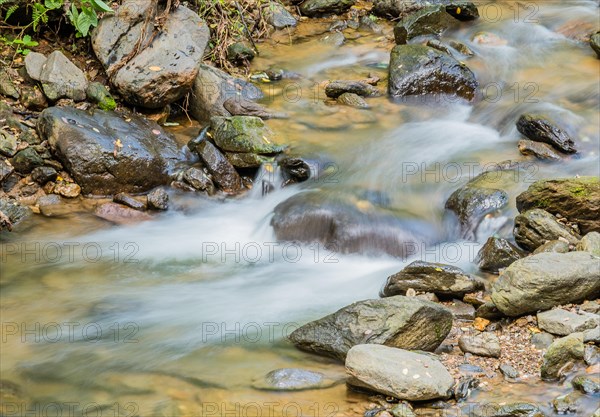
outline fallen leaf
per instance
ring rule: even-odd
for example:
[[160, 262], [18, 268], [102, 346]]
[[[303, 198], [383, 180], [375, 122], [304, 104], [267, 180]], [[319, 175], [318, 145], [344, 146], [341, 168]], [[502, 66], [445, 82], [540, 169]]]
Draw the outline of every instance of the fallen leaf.
[[150, 66], [149, 68], [150, 70], [155, 72], [163, 70], [162, 69], [162, 68], [158, 66]]

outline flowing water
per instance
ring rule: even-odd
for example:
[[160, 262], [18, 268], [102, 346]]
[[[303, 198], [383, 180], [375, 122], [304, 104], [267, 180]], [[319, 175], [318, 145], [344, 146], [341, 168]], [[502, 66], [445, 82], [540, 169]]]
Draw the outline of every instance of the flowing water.
[[[343, 255], [315, 245], [301, 246], [277, 243], [269, 223], [274, 207], [294, 194], [308, 190], [353, 195], [358, 205], [366, 189], [384, 195], [390, 207], [417, 215], [436, 228], [442, 242], [420, 254], [421, 259], [455, 264], [474, 273], [473, 257], [482, 241], [506, 219], [515, 216], [514, 197], [536, 179], [572, 175], [598, 175], [599, 126], [599, 62], [587, 44], [578, 43], [557, 32], [562, 27], [584, 27], [598, 24], [598, 3], [593, 1], [493, 3], [480, 6], [481, 19], [447, 35], [470, 46], [477, 55], [465, 61], [476, 74], [486, 97], [471, 105], [440, 98], [433, 102], [393, 103], [385, 96], [370, 99], [368, 111], [327, 103], [321, 82], [333, 79], [360, 79], [379, 75], [383, 91], [392, 42], [381, 34], [348, 30], [346, 43], [339, 48], [322, 42], [330, 21], [303, 23], [292, 33], [283, 32], [260, 46], [261, 55], [253, 62], [253, 71], [279, 67], [298, 74], [296, 78], [262, 84], [266, 106], [290, 114], [290, 119], [268, 121], [295, 153], [314, 157], [316, 176], [304, 184], [278, 189], [263, 197], [256, 189], [245, 198], [216, 202], [192, 195], [172, 194], [172, 210], [154, 220], [132, 226], [114, 227], [83, 212], [64, 218], [33, 218], [17, 233], [2, 236], [2, 335], [1, 378], [22, 385], [31, 415], [76, 415], [87, 408], [89, 415], [296, 415], [315, 416], [358, 415], [367, 396], [350, 391], [341, 383], [327, 389], [290, 393], [261, 392], [251, 387], [253, 379], [279, 367], [297, 367], [318, 370], [337, 380], [344, 377], [343, 365], [295, 350], [284, 338], [299, 325], [358, 300], [376, 297], [386, 277], [412, 260], [382, 256]], [[476, 242], [460, 241], [444, 217], [444, 203], [450, 193], [481, 171], [507, 159], [520, 162], [522, 170], [510, 192], [512, 205], [495, 219], [490, 219]], [[524, 111], [548, 111], [559, 114], [575, 133], [582, 152], [559, 163], [545, 164], [524, 158], [517, 150], [516, 118]], [[502, 384], [476, 392], [469, 400], [487, 402], [534, 401], [550, 413], [549, 403], [556, 395], [570, 391], [568, 385], [542, 383], [535, 378], [518, 384]], [[505, 41], [497, 45], [480, 45], [471, 40], [480, 31], [492, 32]], [[200, 129], [193, 126], [173, 130], [183, 143]], [[590, 416], [595, 405], [593, 399], [583, 402], [577, 416]], [[276, 169], [262, 172], [277, 183]], [[392, 27], [382, 23], [387, 33]]]

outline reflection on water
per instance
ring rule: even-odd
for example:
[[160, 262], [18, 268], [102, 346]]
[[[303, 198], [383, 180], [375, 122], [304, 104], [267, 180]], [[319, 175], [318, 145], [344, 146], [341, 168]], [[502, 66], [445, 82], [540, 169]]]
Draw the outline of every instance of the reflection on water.
[[[322, 247], [277, 244], [269, 223], [274, 206], [303, 189], [358, 195], [366, 190], [379, 192], [393, 210], [407, 210], [441, 229], [444, 202], [451, 192], [490, 165], [507, 159], [520, 161], [523, 171], [510, 193], [511, 199], [536, 178], [581, 174], [598, 175], [598, 61], [586, 45], [578, 44], [555, 31], [572, 21], [597, 23], [598, 10], [596, 2], [575, 2], [537, 2], [531, 10], [521, 4], [521, 18], [514, 19], [515, 3], [500, 5], [501, 19], [490, 18], [490, 5], [482, 19], [448, 35], [475, 50], [476, 56], [465, 61], [475, 72], [486, 96], [473, 105], [449, 102], [392, 103], [384, 96], [369, 99], [369, 110], [333, 105], [324, 99], [323, 80], [380, 77], [379, 87], [384, 94], [387, 63], [392, 42], [381, 35], [350, 31], [346, 43], [337, 49], [318, 40], [328, 23], [301, 24], [297, 37], [283, 33], [261, 46], [261, 54], [253, 64], [257, 72], [272, 67], [297, 73], [301, 77], [263, 85], [268, 107], [290, 114], [290, 120], [269, 120], [270, 127], [284, 134], [295, 153], [316, 156], [334, 169], [329, 175], [261, 197], [258, 192], [242, 200], [221, 203], [173, 194], [175, 209], [150, 222], [128, 227], [111, 228], [91, 215], [78, 214], [62, 219], [32, 219], [19, 234], [2, 236], [2, 378], [20, 384], [24, 392], [15, 395], [5, 383], [0, 388], [3, 398], [12, 395], [43, 406], [54, 403], [96, 404], [114, 415], [250, 415], [340, 415], [358, 415], [367, 396], [347, 391], [343, 383], [328, 389], [289, 393], [252, 390], [252, 379], [278, 367], [299, 367], [319, 371], [336, 380], [344, 377], [342, 365], [300, 352], [285, 343], [285, 336], [297, 326], [354, 301], [376, 296], [386, 277], [411, 260], [337, 254]], [[558, 113], [577, 137], [582, 150], [577, 157], [549, 165], [525, 159], [518, 153], [515, 121], [524, 110]], [[534, 401], [547, 409], [552, 398], [571, 390], [570, 386], [529, 381], [521, 384], [497, 384], [477, 391], [470, 400], [487, 402]], [[425, 253], [426, 260], [448, 262], [474, 272], [473, 257], [480, 243], [457, 241], [452, 237]], [[481, 45], [470, 40], [480, 31], [493, 32], [507, 42], [503, 45]], [[590, 416], [594, 401], [583, 401], [578, 416]], [[181, 144], [199, 128], [177, 129]], [[533, 9], [538, 23], [524, 18]], [[510, 217], [516, 212], [512, 204], [503, 215]]]

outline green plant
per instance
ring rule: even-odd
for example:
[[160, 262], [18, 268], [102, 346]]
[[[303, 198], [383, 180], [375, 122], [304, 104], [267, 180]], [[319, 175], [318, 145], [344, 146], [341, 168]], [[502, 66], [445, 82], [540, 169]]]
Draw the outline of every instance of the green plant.
[[99, 13], [111, 13], [114, 11], [102, 0], [31, 0], [24, 2], [16, 0], [0, 0], [0, 7], [8, 5], [5, 9], [3, 20], [7, 21], [19, 8], [24, 6], [30, 13], [31, 19], [28, 24], [20, 27], [21, 31], [21, 35], [31, 28], [35, 33], [41, 25], [48, 23], [50, 12], [57, 11], [64, 8], [64, 13], [73, 27], [75, 28], [77, 37], [87, 37], [93, 27], [96, 27], [98, 23]]
[[38, 46], [38, 42], [32, 40], [31, 35], [26, 35], [21, 38], [17, 38], [10, 40], [4, 37], [0, 37], [0, 39], [8, 45], [13, 47], [17, 54], [27, 55], [31, 51], [30, 48]]

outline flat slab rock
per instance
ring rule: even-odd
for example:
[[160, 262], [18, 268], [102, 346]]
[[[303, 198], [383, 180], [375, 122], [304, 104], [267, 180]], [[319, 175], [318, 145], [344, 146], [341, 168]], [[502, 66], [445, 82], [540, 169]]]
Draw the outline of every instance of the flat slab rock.
[[415, 261], [410, 264], [401, 271], [389, 277], [381, 292], [381, 296], [404, 295], [409, 288], [422, 292], [432, 292], [439, 296], [463, 297], [467, 293], [475, 292], [483, 288], [483, 284], [457, 267], [450, 265], [420, 261]]
[[42, 138], [48, 141], [55, 156], [62, 162], [66, 169], [81, 187], [83, 194], [110, 195], [122, 192], [139, 193], [170, 182], [170, 174], [177, 163], [185, 159], [176, 142], [155, 123], [135, 116], [122, 116], [114, 112], [96, 111], [92, 113], [68, 107], [52, 107], [43, 111], [38, 120], [38, 130]]
[[345, 364], [349, 376], [348, 385], [364, 388], [403, 400], [420, 401], [449, 398], [455, 381], [448, 371], [435, 355], [420, 353], [379, 345], [355, 345], [349, 352]]
[[539, 328], [548, 332], [549, 333], [561, 336], [565, 336], [572, 333], [578, 332], [582, 332], [589, 329], [600, 327], [600, 315], [591, 313], [578, 314], [562, 309], [554, 309], [548, 311], [537, 313], [538, 326]]
[[300, 349], [344, 360], [349, 349], [358, 344], [381, 344], [406, 349], [432, 351], [438, 347], [450, 331], [452, 324], [452, 315], [450, 311], [439, 304], [410, 297], [396, 296], [382, 299], [360, 301], [343, 308], [332, 314], [304, 325], [292, 332], [289, 339]]

